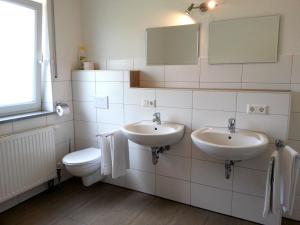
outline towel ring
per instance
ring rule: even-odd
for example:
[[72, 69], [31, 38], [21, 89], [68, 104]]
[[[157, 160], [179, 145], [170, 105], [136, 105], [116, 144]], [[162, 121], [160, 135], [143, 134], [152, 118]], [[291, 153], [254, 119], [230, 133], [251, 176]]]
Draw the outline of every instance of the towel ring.
[[278, 150], [279, 150], [285, 147], [285, 145], [284, 141], [280, 140], [281, 139], [276, 139], [275, 141], [275, 145], [277, 149]]

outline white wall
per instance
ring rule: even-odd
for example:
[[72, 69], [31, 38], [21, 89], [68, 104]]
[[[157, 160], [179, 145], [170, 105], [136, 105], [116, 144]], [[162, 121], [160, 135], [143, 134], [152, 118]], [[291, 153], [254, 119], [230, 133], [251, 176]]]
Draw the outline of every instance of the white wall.
[[[55, 12], [56, 34], [58, 73], [58, 79], [52, 78], [52, 85], [51, 80], [47, 80], [44, 82], [45, 86], [51, 89], [51, 84], [53, 87], [53, 102], [62, 101], [67, 103], [71, 106], [71, 111], [70, 115], [63, 117], [59, 117], [55, 114], [53, 115], [2, 124], [0, 124], [0, 136], [14, 133], [48, 125], [57, 125], [57, 128], [55, 129], [57, 162], [61, 162], [61, 158], [69, 152], [69, 140], [71, 140], [72, 150], [74, 146], [74, 137], [72, 97], [71, 80], [71, 70], [74, 69], [77, 62], [77, 51], [78, 47], [81, 43], [80, 16], [80, 9], [79, 0], [55, 0]], [[40, 186], [31, 191], [19, 196], [0, 205], [0, 212], [14, 205], [19, 203], [41, 191], [45, 190], [46, 186]], [[67, 173], [63, 171], [63, 176], [68, 177]]]
[[176, 25], [188, 23], [197, 22], [201, 24], [201, 57], [207, 58], [208, 26], [209, 21], [223, 19], [278, 14], [282, 15], [282, 19], [280, 35], [280, 54], [289, 54], [300, 53], [300, 45], [299, 41], [300, 35], [300, 27], [297, 25], [300, 20], [300, 2], [296, 0], [221, 0], [221, 5], [213, 12], [200, 14], [197, 10], [192, 11], [192, 18], [185, 16], [184, 12], [191, 2], [195, 2], [190, 0], [153, 0], [149, 1], [143, 0], [130, 0], [122, 1], [112, 0], [108, 1], [104, 0], [81, 0], [83, 33], [84, 43], [87, 44], [91, 59], [98, 60], [110, 58], [116, 59], [145, 57], [145, 29], [150, 27]]
[[[128, 71], [73, 71], [73, 87], [75, 138], [76, 148], [80, 149], [96, 145], [96, 134], [111, 130], [119, 127], [123, 124], [144, 120], [151, 120], [153, 112], [161, 112], [162, 120], [186, 124], [186, 134], [183, 140], [175, 146], [171, 146], [171, 150], [161, 155], [157, 166], [152, 165], [152, 161], [150, 148], [130, 142], [130, 169], [127, 175], [116, 180], [106, 179], [107, 182], [181, 202], [206, 209], [258, 222], [263, 222], [262, 215], [262, 210], [267, 167], [270, 156], [274, 149], [274, 140], [278, 138], [287, 140], [288, 131], [290, 100], [290, 92], [236, 91], [217, 91], [180, 89], [129, 88], [128, 77]], [[238, 128], [249, 129], [264, 132], [268, 135], [270, 142], [269, 150], [258, 158], [242, 162], [237, 164], [229, 180], [225, 180], [224, 162], [210, 157], [202, 152], [192, 145], [190, 135], [193, 130], [206, 126], [226, 127], [229, 117], [236, 117]], [[252, 115], [246, 114], [246, 107], [248, 103], [269, 105], [269, 115]], [[109, 96], [109, 109], [95, 109], [95, 96]], [[155, 108], [140, 106], [142, 99], [156, 100], [157, 104]]]

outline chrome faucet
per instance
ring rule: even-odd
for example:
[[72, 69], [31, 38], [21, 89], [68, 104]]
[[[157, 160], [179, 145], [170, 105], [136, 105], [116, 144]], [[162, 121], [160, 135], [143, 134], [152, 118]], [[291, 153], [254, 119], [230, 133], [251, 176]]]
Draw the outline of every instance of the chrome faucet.
[[230, 132], [231, 133], [235, 133], [236, 125], [236, 119], [234, 118], [230, 118], [228, 121], [228, 128]]
[[161, 119], [160, 114], [161, 113], [157, 112], [153, 114], [153, 120], [151, 120], [157, 124], [157, 125], [161, 125]]

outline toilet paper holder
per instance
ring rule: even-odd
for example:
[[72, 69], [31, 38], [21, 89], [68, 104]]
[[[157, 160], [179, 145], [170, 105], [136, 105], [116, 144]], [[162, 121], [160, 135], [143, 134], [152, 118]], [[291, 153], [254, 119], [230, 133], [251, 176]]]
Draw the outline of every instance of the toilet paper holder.
[[55, 110], [57, 114], [57, 115], [61, 117], [61, 116], [68, 115], [70, 113], [70, 109], [68, 104], [66, 103], [60, 102], [56, 102], [55, 106]]

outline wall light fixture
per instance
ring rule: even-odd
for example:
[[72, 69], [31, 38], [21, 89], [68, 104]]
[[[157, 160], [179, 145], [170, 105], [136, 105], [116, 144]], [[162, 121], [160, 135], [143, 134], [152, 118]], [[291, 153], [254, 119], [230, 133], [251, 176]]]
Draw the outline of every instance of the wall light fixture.
[[192, 10], [194, 9], [198, 9], [202, 12], [207, 12], [208, 10], [212, 10], [217, 7], [218, 3], [214, 0], [211, 0], [204, 2], [197, 6], [193, 3], [186, 9], [185, 13], [189, 15], [190, 15]]

